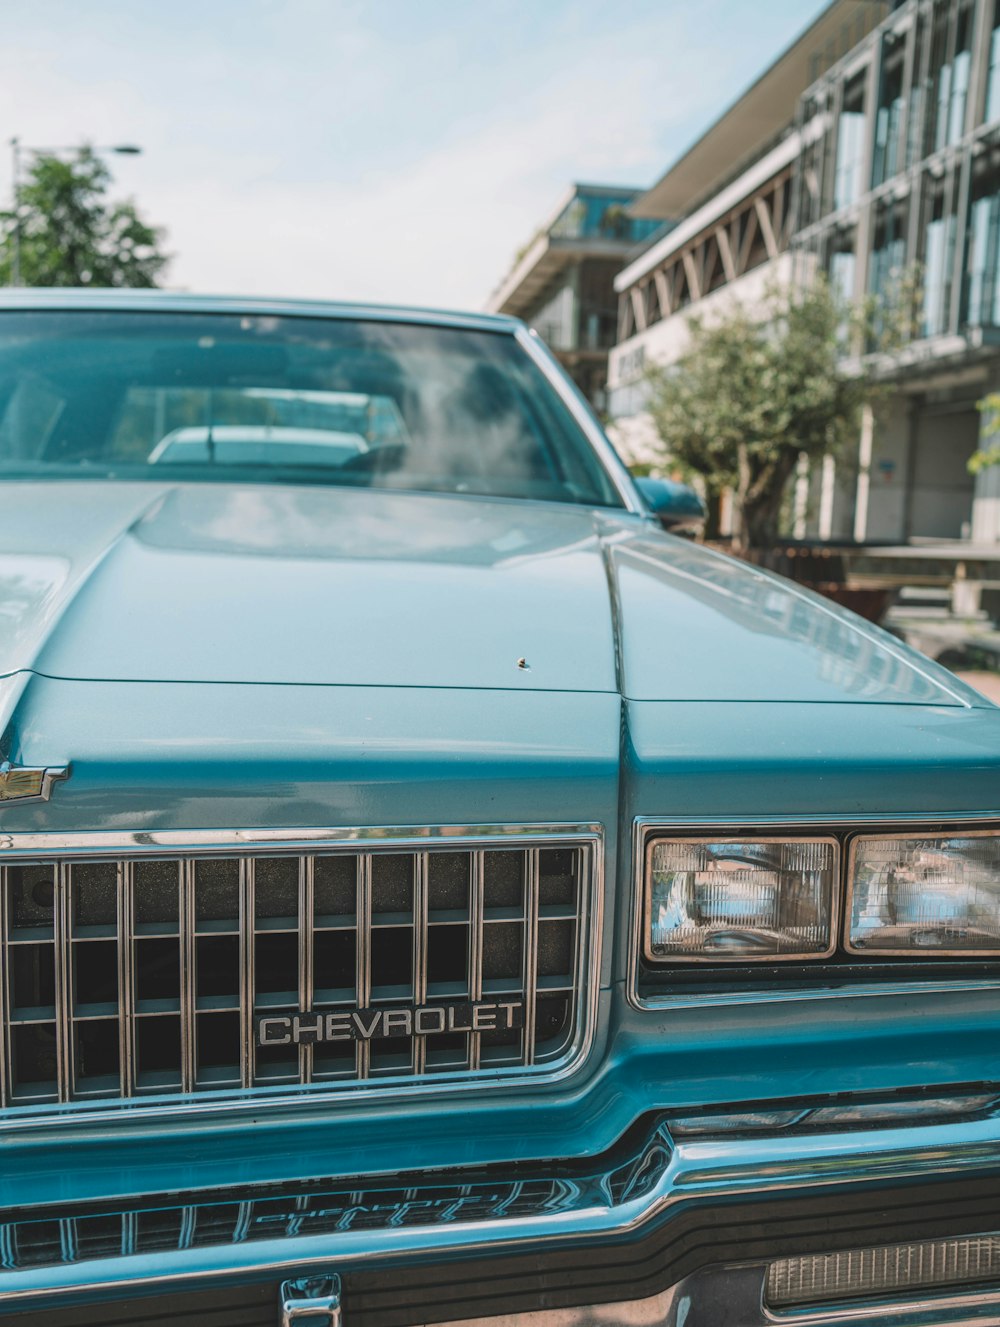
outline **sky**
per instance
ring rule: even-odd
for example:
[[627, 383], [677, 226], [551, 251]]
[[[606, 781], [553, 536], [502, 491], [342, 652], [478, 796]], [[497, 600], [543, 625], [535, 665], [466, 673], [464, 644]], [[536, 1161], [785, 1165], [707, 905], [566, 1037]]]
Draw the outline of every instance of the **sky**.
[[[815, 0], [86, 0], [0, 0], [0, 138], [38, 146], [135, 142], [144, 155], [112, 158], [116, 193], [135, 197], [146, 218], [164, 227], [172, 262], [164, 283], [182, 289], [481, 308], [520, 247], [547, 218], [572, 180], [648, 186], [825, 6]], [[9, 153], [0, 156], [0, 199], [10, 197]]]

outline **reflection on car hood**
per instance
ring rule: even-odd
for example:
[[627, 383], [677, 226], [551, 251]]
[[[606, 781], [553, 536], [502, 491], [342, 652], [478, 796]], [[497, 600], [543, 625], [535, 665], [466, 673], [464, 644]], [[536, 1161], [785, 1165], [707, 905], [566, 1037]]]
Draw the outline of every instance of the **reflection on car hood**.
[[638, 517], [552, 504], [316, 487], [144, 484], [7, 484], [0, 538], [0, 677], [30, 670], [58, 678], [128, 681], [276, 683], [609, 692], [646, 700], [839, 700], [950, 705], [985, 703], [947, 674], [857, 619], [773, 577], [660, 533]]

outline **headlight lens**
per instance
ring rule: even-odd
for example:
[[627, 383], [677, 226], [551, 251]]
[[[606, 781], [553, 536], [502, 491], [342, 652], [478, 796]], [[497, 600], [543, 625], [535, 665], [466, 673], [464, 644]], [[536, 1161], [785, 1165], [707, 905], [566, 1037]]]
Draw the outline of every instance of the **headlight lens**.
[[831, 953], [834, 946], [834, 905], [838, 852], [835, 839], [742, 839], [713, 841], [655, 840], [649, 845], [647, 859], [645, 945], [648, 961], [735, 961], [822, 957]]
[[858, 953], [891, 954], [930, 952], [934, 954], [992, 954], [1000, 952], [1000, 835], [985, 834], [861, 837], [853, 843], [848, 948]]

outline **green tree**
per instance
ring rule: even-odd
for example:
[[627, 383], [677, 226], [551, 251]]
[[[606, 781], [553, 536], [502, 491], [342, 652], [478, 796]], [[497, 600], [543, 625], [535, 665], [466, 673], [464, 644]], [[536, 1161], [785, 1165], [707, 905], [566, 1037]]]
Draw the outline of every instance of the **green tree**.
[[1000, 433], [1000, 393], [990, 393], [977, 403], [983, 419], [980, 435], [989, 440], [990, 445], [976, 451], [969, 460], [968, 468], [971, 473], [976, 474], [989, 467], [1000, 464], [1000, 442], [996, 441]]
[[773, 289], [753, 316], [736, 304], [718, 319], [690, 318], [690, 348], [677, 366], [650, 371], [650, 411], [662, 442], [666, 458], [688, 476], [701, 476], [711, 507], [725, 489], [733, 491], [735, 512], [734, 545], [739, 550], [770, 547], [779, 535], [784, 493], [801, 454], [814, 458], [839, 453], [858, 437], [861, 407], [875, 395], [872, 378], [844, 364], [846, 344], [863, 332], [821, 278], [805, 289]]
[[89, 147], [83, 147], [70, 158], [40, 154], [33, 159], [27, 178], [20, 184], [17, 209], [0, 214], [5, 239], [0, 251], [0, 285], [12, 284], [15, 247], [19, 231], [20, 283], [27, 286], [154, 287], [169, 260], [161, 250], [163, 231], [144, 221], [131, 200], [113, 201], [107, 195], [112, 176], [102, 159]]

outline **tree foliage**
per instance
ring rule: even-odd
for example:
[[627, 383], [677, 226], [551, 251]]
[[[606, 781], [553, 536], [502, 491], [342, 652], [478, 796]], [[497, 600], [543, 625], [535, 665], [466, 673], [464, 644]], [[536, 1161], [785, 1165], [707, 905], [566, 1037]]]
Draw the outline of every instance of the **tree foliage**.
[[17, 230], [20, 234], [20, 284], [30, 286], [154, 287], [169, 260], [161, 249], [163, 231], [145, 222], [132, 200], [114, 201], [107, 196], [112, 177], [104, 161], [87, 146], [68, 158], [40, 154], [33, 159], [27, 178], [20, 184], [16, 215], [13, 209], [1, 214], [5, 241], [0, 249], [0, 284], [12, 284]]
[[858, 436], [861, 408], [873, 393], [866, 375], [845, 367], [845, 310], [821, 278], [805, 289], [773, 289], [753, 316], [736, 303], [718, 318], [691, 317], [689, 349], [678, 365], [650, 371], [650, 412], [670, 462], [703, 480], [710, 501], [727, 489], [733, 491], [735, 512], [734, 544], [739, 549], [770, 547], [778, 536], [783, 496], [801, 454], [814, 458], [837, 453]]
[[[1000, 436], [1000, 393], [991, 393], [978, 402], [978, 407], [983, 417], [981, 433], [986, 439], [995, 440]], [[1000, 464], [1000, 441], [991, 441], [989, 446], [977, 450], [968, 461], [968, 470], [975, 475], [994, 465]]]

